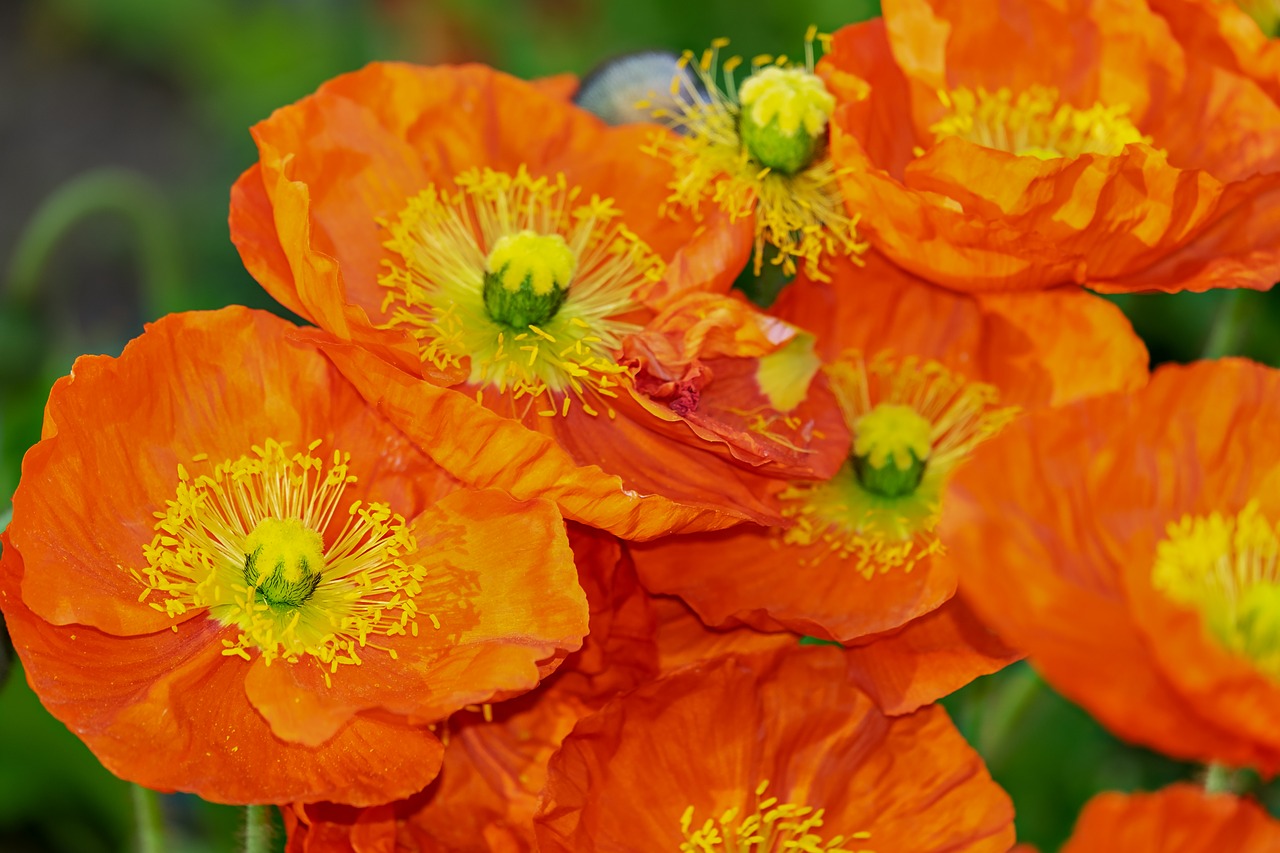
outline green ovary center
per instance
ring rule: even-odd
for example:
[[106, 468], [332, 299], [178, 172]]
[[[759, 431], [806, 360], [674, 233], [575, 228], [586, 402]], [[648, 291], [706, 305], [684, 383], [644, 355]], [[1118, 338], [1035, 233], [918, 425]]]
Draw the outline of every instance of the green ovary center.
[[268, 517], [259, 522], [245, 540], [244, 580], [255, 591], [257, 599], [275, 608], [296, 608], [305, 603], [314, 593], [321, 580], [321, 572], [324, 566], [324, 545], [320, 534], [304, 525], [298, 518], [283, 519]]
[[813, 161], [826, 132], [827, 124], [835, 106], [835, 99], [827, 90], [821, 78], [804, 69], [771, 66], [756, 72], [744, 82], [739, 92], [740, 110], [739, 129], [746, 152], [762, 165], [792, 176], [806, 167]]
[[881, 403], [857, 420], [854, 426], [855, 439], [852, 456], [854, 470], [861, 485], [869, 491], [883, 497], [897, 497], [912, 494], [921, 483], [932, 448], [932, 425], [911, 406]]
[[1151, 580], [1155, 588], [1177, 603], [1200, 612], [1207, 633], [1227, 649], [1248, 659], [1274, 680], [1280, 677], [1280, 528], [1262, 516], [1256, 504], [1251, 503], [1236, 515], [1185, 516], [1178, 522], [1169, 525], [1165, 539], [1158, 544]]
[[516, 330], [544, 324], [554, 316], [567, 296], [577, 263], [576, 255], [560, 234], [545, 235], [525, 230], [499, 238], [487, 256], [483, 295], [486, 309], [491, 319]]

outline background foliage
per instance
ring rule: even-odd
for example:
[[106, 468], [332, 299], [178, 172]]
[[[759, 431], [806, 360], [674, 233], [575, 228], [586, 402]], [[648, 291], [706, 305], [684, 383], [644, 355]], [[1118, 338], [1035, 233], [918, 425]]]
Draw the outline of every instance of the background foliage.
[[[797, 52], [809, 22], [827, 31], [878, 12], [877, 0], [794, 0], [788, 3], [744, 3], [731, 0], [265, 0], [14, 0], [0, 5], [0, 322], [0, 527], [5, 523], [23, 452], [39, 438], [42, 407], [50, 386], [82, 352], [114, 354], [150, 320], [168, 311], [219, 307], [232, 302], [272, 308], [271, 301], [246, 274], [226, 234], [229, 186], [256, 157], [248, 126], [336, 75], [378, 58], [424, 62], [483, 61], [526, 78], [567, 71], [583, 75], [603, 59], [635, 49], [699, 49], [723, 34], [741, 54]], [[1016, 801], [1020, 838], [1052, 851], [1068, 833], [1081, 803], [1099, 789], [1155, 788], [1196, 770], [1121, 744], [1020, 665], [970, 686], [945, 704]], [[16, 666], [0, 684], [0, 850], [88, 853], [129, 849], [132, 826], [128, 787], [103, 769], [80, 742], [43, 711]], [[1280, 364], [1280, 303], [1269, 294], [1132, 295], [1119, 300], [1158, 361], [1189, 361], [1204, 352], [1215, 319], [1229, 311], [1249, 319], [1244, 335], [1212, 344], [1217, 349]], [[238, 811], [175, 795], [163, 801], [178, 851], [227, 851], [234, 846]], [[0, 643], [0, 672], [8, 655]]]

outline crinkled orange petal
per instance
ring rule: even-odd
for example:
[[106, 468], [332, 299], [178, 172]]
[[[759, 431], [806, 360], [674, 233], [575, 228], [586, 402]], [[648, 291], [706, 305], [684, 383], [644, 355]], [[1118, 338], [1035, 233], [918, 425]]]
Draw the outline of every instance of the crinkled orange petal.
[[543, 853], [677, 849], [682, 841], [681, 814], [692, 805], [695, 827], [733, 807], [753, 803], [753, 793], [762, 782], [770, 783], [766, 796], [825, 810], [820, 831], [825, 839], [857, 832], [870, 833], [863, 845], [885, 850], [942, 851], [1006, 851], [1013, 841], [1012, 808], [1005, 794], [991, 781], [981, 762], [938, 707], [896, 719], [882, 717], [866, 697], [846, 682], [841, 652], [830, 648], [799, 648], [780, 653], [749, 657], [733, 656], [686, 668], [617, 699], [600, 712], [582, 720], [551, 761], [542, 807], [536, 821], [538, 848]]
[[1255, 802], [1227, 794], [1212, 794], [1193, 784], [1177, 784], [1153, 793], [1126, 794], [1110, 792], [1097, 795], [1086, 804], [1062, 853], [1222, 853], [1260, 853], [1280, 849], [1280, 825]]
[[[420, 610], [416, 633], [378, 639], [363, 665], [344, 668], [328, 678], [322, 667], [270, 665], [255, 660], [245, 683], [251, 702], [282, 738], [315, 745], [329, 738], [356, 713], [379, 708], [422, 722], [435, 722], [462, 707], [529, 690], [569, 652], [578, 649], [587, 630], [587, 607], [560, 517], [549, 501], [518, 503], [496, 490], [454, 492], [410, 522], [420, 550], [403, 558], [429, 569], [423, 591], [414, 598]], [[387, 679], [395, 681], [395, 694], [387, 696]]]
[[[1188, 515], [1238, 511], [1249, 498], [1271, 495], [1280, 457], [1269, 435], [1280, 393], [1280, 374], [1242, 360], [1223, 360], [1158, 370], [1147, 387], [1131, 395], [1107, 395], [1023, 419], [979, 450], [953, 481], [945, 499], [941, 529], [961, 578], [961, 589], [976, 611], [1005, 641], [1027, 653], [1046, 679], [1120, 736], [1178, 757], [1256, 767], [1268, 773], [1280, 767], [1280, 739], [1258, 709], [1273, 706], [1276, 686], [1241, 676], [1239, 665], [1216, 671], [1225, 658], [1186, 610], [1156, 609], [1135, 578], [1151, 571], [1156, 545], [1168, 523]], [[1212, 693], [1221, 686], [1232, 687], [1227, 696]]]
[[950, 694], [980, 676], [995, 672], [1021, 658], [1022, 653], [1006, 645], [977, 618], [961, 596], [955, 596], [930, 613], [908, 623], [899, 630], [846, 649], [846, 656], [851, 680], [871, 697], [884, 713], [894, 715], [908, 713]]
[[769, 633], [746, 628], [714, 629], [705, 625], [691, 608], [677, 597], [657, 596], [652, 599], [654, 612], [658, 622], [656, 635], [661, 671], [666, 673], [687, 665], [712, 659], [729, 654], [751, 654], [796, 646], [799, 638], [792, 634], [779, 632]]
[[247, 667], [239, 658], [223, 656], [219, 638], [235, 634], [212, 621], [176, 632], [168, 630], [122, 638], [82, 624], [53, 625], [26, 608], [22, 598], [23, 559], [6, 535], [0, 538], [0, 606], [29, 683], [47, 709], [88, 745], [111, 772], [149, 788], [192, 792], [212, 801], [243, 804], [332, 799], [371, 805], [416, 791], [437, 774], [443, 749], [433, 734], [386, 717], [359, 715], [327, 742], [313, 747], [278, 739], [248, 701], [243, 687]]
[[743, 528], [697, 535], [669, 537], [648, 543], [637, 543], [631, 548], [642, 582], [653, 591], [681, 597], [713, 628], [744, 624], [759, 630], [785, 630], [839, 642], [849, 642], [896, 628], [941, 606], [955, 591], [957, 578], [945, 559], [924, 559], [909, 572], [894, 568], [868, 579], [856, 571], [853, 558], [842, 558], [822, 540], [807, 546], [785, 544], [782, 529]]
[[1273, 101], [1280, 102], [1280, 43], [1263, 32], [1256, 22], [1235, 2], [1218, 2], [1214, 0], [1147, 0], [1149, 6], [1167, 22], [1175, 38], [1194, 53], [1208, 59], [1217, 65], [1247, 77], [1259, 85]]
[[[605, 529], [628, 539], [651, 538], [673, 532], [724, 528], [745, 519], [768, 521], [778, 519], [777, 510], [757, 496], [760, 479], [707, 452], [674, 453], [674, 447], [659, 431], [661, 420], [652, 428], [621, 413], [614, 421], [571, 410], [568, 418], [557, 418], [561, 441], [536, 433], [514, 420], [492, 412], [461, 393], [424, 382], [360, 348], [332, 341], [320, 345], [327, 355], [380, 412], [428, 451], [436, 462], [478, 488], [500, 487], [519, 500], [546, 497], [555, 501], [567, 518]], [[678, 458], [678, 471], [655, 460]], [[621, 468], [629, 470], [629, 482], [609, 472]], [[466, 424], [462, 429], [444, 426], [451, 424]]]
[[1003, 391], [1009, 400], [1029, 409], [1059, 406], [1102, 393], [1135, 390], [1147, 382], [1149, 354], [1124, 313], [1113, 303], [1077, 288], [1070, 287], [1023, 294], [984, 294], [977, 299], [984, 315], [980, 375]]

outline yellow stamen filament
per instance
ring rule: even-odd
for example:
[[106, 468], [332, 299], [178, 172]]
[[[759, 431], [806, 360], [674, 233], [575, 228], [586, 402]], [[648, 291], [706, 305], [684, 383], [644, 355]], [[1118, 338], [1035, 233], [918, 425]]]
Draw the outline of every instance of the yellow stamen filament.
[[[359, 665], [364, 648], [379, 649], [375, 639], [417, 632], [418, 605], [413, 599], [421, 591], [426, 569], [412, 560], [418, 546], [404, 519], [384, 504], [341, 501], [347, 486], [357, 481], [349, 469], [350, 455], [335, 450], [328, 464], [313, 454], [321, 442], [313, 441], [305, 451], [290, 453], [286, 445], [270, 439], [238, 459], [224, 461], [195, 476], [179, 465], [176, 495], [157, 516], [156, 533], [144, 552], [146, 567], [130, 571], [144, 588], [138, 600], [177, 619], [193, 610], [206, 610], [208, 617], [241, 630], [236, 641], [225, 641], [223, 654], [251, 660], [253, 650], [269, 664], [279, 658], [294, 664], [309, 655], [327, 668], [326, 678], [344, 664]], [[191, 464], [202, 465], [208, 456], [201, 453]], [[347, 516], [339, 530], [335, 520]]]
[[1056, 89], [1034, 86], [1016, 95], [1008, 87], [991, 92], [981, 88], [973, 90], [964, 87], [937, 93], [948, 114], [929, 128], [939, 140], [949, 137], [961, 137], [981, 146], [1043, 159], [1078, 156], [1085, 154], [1118, 155], [1127, 144], [1152, 141], [1139, 131], [1129, 118], [1127, 105], [1108, 106], [1098, 103], [1084, 110], [1062, 102]]
[[1272, 679], [1280, 680], [1280, 525], [1263, 517], [1256, 502], [1251, 502], [1236, 515], [1186, 516], [1168, 526], [1165, 539], [1158, 544], [1152, 575], [1153, 585], [1174, 601], [1201, 612], [1207, 633], [1226, 648], [1248, 659]]
[[765, 781], [755, 788], [756, 808], [750, 813], [736, 807], [725, 810], [718, 819], [708, 818], [699, 826], [694, 825], [695, 808], [690, 804], [683, 813], [679, 822], [684, 839], [679, 849], [683, 853], [781, 853], [788, 851], [802, 851], [806, 853], [874, 853], [866, 848], [845, 845], [870, 839], [870, 834], [866, 832], [835, 836], [826, 841], [815, 831], [824, 825], [824, 810], [796, 804], [779, 802], [776, 797], [764, 797], [769, 783]]
[[[384, 245], [395, 255], [378, 281], [388, 290], [382, 307], [386, 327], [404, 329], [419, 339], [422, 359], [441, 369], [466, 368], [472, 385], [492, 388], [512, 401], [526, 399], [532, 409], [549, 416], [561, 413], [571, 397], [613, 413], [605, 398], [615, 398], [623, 369], [614, 359], [623, 337], [639, 328], [617, 318], [637, 308], [645, 290], [664, 275], [663, 263], [624, 223], [612, 200], [594, 196], [585, 201], [579, 187], [569, 187], [564, 175], [534, 178], [522, 166], [515, 175], [476, 169], [455, 177], [453, 190], [432, 186], [410, 199], [395, 221], [386, 224], [391, 237]], [[544, 278], [567, 286], [567, 295], [547, 321], [519, 329], [494, 320], [486, 308], [483, 291], [486, 273], [498, 273], [518, 286], [527, 275], [512, 272], [512, 261], [540, 271], [530, 282], [535, 291]]]
[[[758, 274], [762, 271], [766, 244], [776, 249], [769, 262], [781, 266], [785, 275], [794, 275], [800, 262], [808, 275], [819, 280], [830, 280], [820, 267], [824, 257], [845, 256], [854, 259], [867, 248], [856, 232], [858, 217], [848, 215], [838, 185], [836, 168], [823, 146], [808, 165], [791, 175], [763, 166], [750, 155], [740, 133], [739, 120], [742, 107], [733, 73], [742, 60], [734, 56], [720, 66], [719, 50], [729, 42], [720, 38], [698, 59], [687, 51], [670, 92], [676, 103], [675, 111], [659, 109], [653, 115], [681, 131], [683, 136], [656, 135], [646, 151], [673, 164], [675, 176], [663, 211], [674, 219], [682, 210], [700, 218], [702, 202], [709, 200], [735, 220], [755, 216], [754, 271]], [[751, 64], [756, 76], [787, 68], [786, 58], [757, 57]], [[815, 110], [823, 109], [813, 97], [795, 116], [805, 126], [817, 122]], [[812, 46], [817, 31], [811, 27], [806, 39], [806, 68], [798, 73], [814, 78]], [[688, 85], [683, 69], [689, 67], [701, 82], [701, 88]], [[743, 91], [749, 94], [752, 78], [748, 78]]]
[[[830, 480], [821, 483], [795, 482], [783, 494], [784, 512], [795, 524], [781, 534], [785, 543], [803, 546], [822, 545], [821, 553], [810, 559], [815, 562], [831, 554], [851, 561], [853, 570], [867, 578], [895, 569], [909, 571], [921, 560], [944, 551], [936, 533], [942, 491], [951, 472], [977, 445], [998, 433], [1017, 413], [1017, 407], [998, 408], [998, 391], [990, 385], [970, 382], [937, 363], [912, 357], [899, 360], [881, 352], [868, 363], [858, 352], [849, 352], [827, 370], [846, 422], [854, 432], [854, 455], [872, 456], [881, 451], [886, 463], [901, 448], [913, 449], [927, 464], [918, 486], [906, 494], [886, 498], [861, 485], [852, 459]], [[858, 435], [858, 428], [872, 414], [872, 436]], [[901, 435], [886, 436], [883, 428], [901, 427]], [[928, 446], [924, 448], [922, 430], [927, 428]]]

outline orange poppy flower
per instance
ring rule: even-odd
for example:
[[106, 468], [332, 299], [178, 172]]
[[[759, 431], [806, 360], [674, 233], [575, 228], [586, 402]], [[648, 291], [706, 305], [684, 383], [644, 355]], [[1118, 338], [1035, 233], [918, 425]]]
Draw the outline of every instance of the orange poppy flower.
[[703, 216], [703, 204], [754, 225], [754, 272], [762, 272], [766, 246], [772, 247], [771, 263], [780, 267], [787, 277], [795, 274], [800, 263], [808, 276], [825, 280], [824, 259], [855, 258], [867, 248], [856, 233], [858, 217], [847, 214], [840, 192], [837, 171], [827, 149], [827, 125], [837, 102], [815, 70], [813, 44], [818, 37], [815, 26], [806, 34], [804, 67], [791, 64], [786, 57], [758, 56], [752, 60], [750, 72], [739, 85], [734, 74], [743, 59], [735, 56], [721, 63], [718, 52], [729, 43], [719, 38], [699, 58], [686, 50], [663, 104], [653, 109], [653, 116], [680, 129], [681, 135], [656, 134], [646, 151], [676, 167], [664, 206], [677, 218], [682, 215]]
[[[632, 547], [643, 582], [651, 591], [680, 596], [711, 626], [743, 624], [765, 631], [786, 630], [844, 643], [866, 643], [936, 611], [953, 597], [958, 579], [936, 527], [944, 483], [977, 445], [999, 431], [1018, 411], [1062, 403], [1079, 395], [1133, 387], [1146, 380], [1146, 352], [1119, 310], [1104, 300], [1076, 290], [977, 299], [929, 286], [870, 256], [866, 269], [845, 267], [831, 284], [800, 280], [785, 291], [775, 310], [787, 321], [815, 330], [817, 354], [832, 364], [827, 368], [852, 439], [849, 462], [830, 480], [779, 484], [774, 490], [792, 524], [788, 527], [745, 528], [664, 539]], [[898, 648], [947, 652], [931, 631], [970, 636], [978, 645], [950, 659], [954, 666], [902, 668], [922, 680], [884, 686], [894, 710], [910, 710], [1012, 660], [1011, 653], [957, 606], [919, 637], [897, 637]], [[873, 645], [865, 662], [875, 668]]]
[[1157, 792], [1133, 794], [1105, 793], [1094, 797], [1084, 807], [1072, 836], [1062, 849], [1062, 853], [1222, 853], [1263, 853], [1280, 849], [1280, 825], [1256, 803], [1226, 794], [1210, 794], [1194, 784], [1178, 784]]
[[427, 789], [403, 801], [362, 809], [328, 803], [295, 804], [284, 810], [289, 836], [288, 853], [342, 853], [378, 850], [418, 850], [436, 853], [491, 853], [498, 850], [525, 853], [534, 849], [532, 820], [545, 779], [547, 761], [579, 719], [602, 706], [617, 693], [651, 680], [658, 673], [653, 613], [631, 565], [612, 536], [571, 524], [568, 533], [591, 610], [591, 632], [580, 651], [571, 654], [560, 668], [533, 691], [480, 712], [468, 711], [454, 715], [445, 726], [448, 736], [441, 773]]
[[582, 720], [552, 759], [536, 830], [540, 853], [627, 853], [637, 850], [719, 851], [741, 849], [744, 838], [756, 836], [759, 853], [798, 849], [833, 851], [1007, 851], [1013, 842], [1012, 805], [940, 708], [933, 707], [906, 717], [884, 718], [869, 700], [843, 678], [844, 662], [836, 648], [810, 648], [757, 656], [730, 656], [685, 668], [616, 699], [599, 712]]
[[328, 800], [376, 804], [418, 791], [436, 775], [441, 743], [425, 726], [464, 706], [527, 691], [582, 641], [588, 613], [559, 515], [549, 501], [518, 502], [498, 491], [464, 489], [367, 404], [319, 352], [285, 341], [293, 326], [270, 315], [238, 308], [165, 317], [115, 358], [84, 356], [50, 394], [42, 441], [27, 454], [0, 569], [0, 604], [29, 681], [49, 711], [83, 739], [112, 773], [155, 789], [189, 791], [218, 802], [247, 803]]
[[1243, 360], [1226, 360], [1158, 369], [1147, 387], [1129, 395], [1107, 395], [1022, 420], [983, 448], [951, 484], [941, 524], [966, 595], [980, 616], [1008, 642], [1026, 652], [1045, 679], [1120, 736], [1176, 757], [1258, 767], [1266, 775], [1280, 769], [1280, 738], [1273, 709], [1280, 706], [1280, 644], [1277, 557], [1280, 552], [1280, 454], [1272, 433], [1280, 411], [1280, 373]]
[[628, 536], [650, 537], [673, 530], [718, 528], [747, 519], [776, 519], [776, 510], [758, 497], [762, 477], [828, 475], [839, 463], [840, 424], [816, 422], [802, 400], [781, 411], [765, 366], [797, 333], [727, 293], [750, 248], [749, 230], [717, 213], [700, 223], [671, 221], [657, 214], [672, 167], [638, 153], [656, 126], [612, 127], [530, 84], [482, 67], [444, 68], [374, 65], [336, 80], [253, 128], [261, 159], [232, 189], [232, 235], [250, 271], [282, 303], [347, 342], [321, 345], [361, 392], [457, 478], [502, 488], [518, 498], [545, 496], [556, 500], [567, 517]]
[[884, 18], [841, 29], [818, 70], [842, 102], [832, 117], [832, 154], [850, 210], [865, 213], [860, 225], [873, 247], [909, 271], [949, 287], [969, 291], [1028, 289], [1075, 283], [1106, 291], [1207, 289], [1217, 287], [1269, 288], [1280, 275], [1280, 106], [1254, 81], [1180, 41], [1144, 1], [1031, 0], [1014, 11], [997, 0], [884, 0]]

